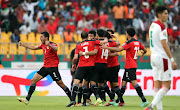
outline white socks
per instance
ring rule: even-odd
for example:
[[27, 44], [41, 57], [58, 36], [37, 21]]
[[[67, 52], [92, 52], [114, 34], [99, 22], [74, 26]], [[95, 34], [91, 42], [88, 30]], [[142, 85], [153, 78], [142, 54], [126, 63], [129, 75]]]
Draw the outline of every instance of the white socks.
[[[162, 101], [162, 99], [156, 106], [157, 110], [163, 110]], [[161, 88], [154, 88], [154, 95], [153, 93], [154, 99], [157, 93]]]
[[152, 107], [153, 109], [155, 105], [156, 106], [159, 102], [161, 102], [163, 98], [169, 90], [168, 88], [164, 87], [162, 87], [157, 93], [152, 102]]

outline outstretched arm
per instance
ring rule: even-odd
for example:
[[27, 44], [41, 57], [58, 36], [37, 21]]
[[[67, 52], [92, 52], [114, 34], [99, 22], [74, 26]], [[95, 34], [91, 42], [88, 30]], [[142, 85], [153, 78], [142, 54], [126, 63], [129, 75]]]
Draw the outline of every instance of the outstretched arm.
[[97, 49], [92, 50], [94, 51], [84, 52], [80, 51], [79, 54], [80, 56], [85, 55], [95, 55], [99, 52], [98, 51]]
[[147, 49], [145, 48], [141, 50], [142, 56], [147, 53]]
[[39, 46], [32, 46], [24, 43], [20, 41], [19, 42], [19, 46], [21, 46], [32, 50], [36, 50], [41, 49], [37, 47]]
[[112, 37], [116, 39], [116, 46], [119, 46], [120, 45], [120, 41], [116, 35], [115, 34], [111, 34]]
[[117, 52], [113, 52], [112, 54], [112, 52], [107, 55], [109, 56], [119, 56], [119, 53]]
[[105, 45], [102, 45], [101, 48], [103, 49], [107, 49], [111, 51], [120, 52], [125, 49], [122, 47], [109, 47]]

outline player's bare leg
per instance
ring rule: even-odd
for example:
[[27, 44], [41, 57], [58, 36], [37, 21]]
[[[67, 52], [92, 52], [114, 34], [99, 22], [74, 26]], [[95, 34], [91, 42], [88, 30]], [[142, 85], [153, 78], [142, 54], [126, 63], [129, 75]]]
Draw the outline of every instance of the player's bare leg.
[[17, 99], [21, 102], [25, 103], [27, 105], [28, 104], [30, 99], [32, 95], [35, 90], [36, 86], [36, 83], [42, 79], [44, 77], [42, 76], [37, 73], [36, 73], [31, 81], [31, 84], [29, 89], [28, 94], [26, 98], [21, 98], [17, 97]]
[[115, 105], [114, 103], [114, 106], [118, 106], [119, 105], [119, 101], [120, 101], [120, 105], [123, 106], [125, 105], [123, 98], [123, 96], [125, 92], [127, 81], [123, 81], [122, 79], [122, 86], [120, 92], [120, 96], [118, 96], [118, 100], [117, 98]]
[[[162, 82], [157, 80], [158, 81], [154, 81], [154, 92], [153, 96], [155, 97], [157, 93], [161, 88], [162, 84]], [[162, 101], [161, 101], [156, 105], [157, 109], [158, 110], [163, 110]]]
[[142, 90], [140, 86], [138, 85], [137, 80], [132, 80], [131, 82], [132, 86], [136, 89], [136, 91], [141, 99], [142, 101], [141, 107], [144, 107], [148, 105], [149, 103], [144, 96]]
[[64, 91], [71, 101], [71, 93], [68, 87], [64, 84], [62, 80], [58, 80], [60, 81], [56, 81], [57, 85], [59, 85]]
[[80, 80], [78, 79], [74, 79], [72, 91], [71, 95], [72, 93], [71, 100], [70, 105], [69, 103], [66, 107], [76, 106], [75, 105], [76, 103], [75, 98], [76, 100], [76, 95], [78, 91], [78, 85], [80, 82]]
[[158, 102], [161, 102], [163, 98], [167, 93], [170, 89], [171, 81], [162, 81], [162, 86], [163, 86], [156, 94], [156, 95], [150, 105], [146, 108], [144, 109], [147, 110], [153, 110], [154, 107], [158, 104], [160, 103]]

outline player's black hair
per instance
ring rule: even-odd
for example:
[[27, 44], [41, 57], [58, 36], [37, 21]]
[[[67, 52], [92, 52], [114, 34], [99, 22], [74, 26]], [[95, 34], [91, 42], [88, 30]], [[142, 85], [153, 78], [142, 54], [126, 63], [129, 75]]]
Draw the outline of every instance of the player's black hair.
[[108, 39], [112, 38], [110, 34], [109, 35], [108, 31], [104, 31], [104, 33], [103, 37], [107, 37]]
[[165, 10], [169, 10], [164, 6], [159, 6], [155, 9], [155, 13], [158, 18], [158, 14], [160, 14], [164, 12]]
[[45, 38], [46, 37], [47, 37], [49, 41], [49, 33], [47, 32], [43, 32], [40, 34], [43, 34]]
[[87, 39], [88, 37], [88, 33], [85, 31], [84, 30], [81, 34], [81, 38], [83, 39]]
[[130, 27], [129, 26], [126, 30], [126, 31], [131, 37], [135, 37], [134, 36], [136, 33], [134, 28]]
[[113, 35], [114, 33], [114, 31], [110, 29], [107, 30], [107, 31], [112, 33]]
[[103, 37], [104, 34], [104, 30], [103, 29], [99, 29], [98, 28], [97, 33], [99, 36], [99, 37]]
[[96, 36], [96, 31], [92, 30], [91, 31], [90, 29], [89, 34], [94, 34], [92, 35]]

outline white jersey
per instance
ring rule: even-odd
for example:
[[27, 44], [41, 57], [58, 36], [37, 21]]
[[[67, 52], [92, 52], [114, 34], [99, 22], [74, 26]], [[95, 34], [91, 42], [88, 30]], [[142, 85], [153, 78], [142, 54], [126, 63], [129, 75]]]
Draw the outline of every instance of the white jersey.
[[167, 43], [168, 41], [167, 27], [166, 29], [164, 24], [163, 24], [158, 20], [154, 22], [153, 22], [150, 27], [149, 31], [150, 43], [151, 56], [160, 56], [164, 58], [168, 58], [168, 57], [163, 47], [162, 48], [161, 40], [165, 39]]

